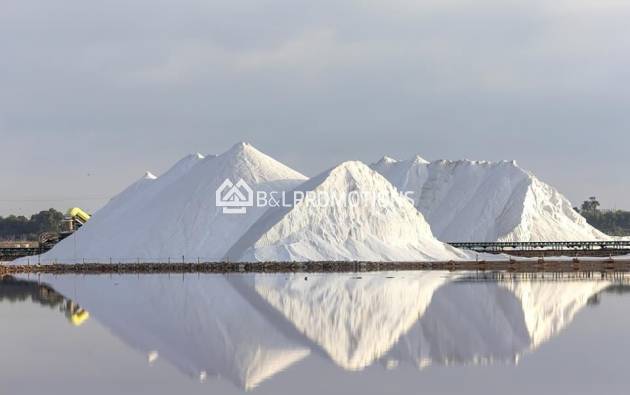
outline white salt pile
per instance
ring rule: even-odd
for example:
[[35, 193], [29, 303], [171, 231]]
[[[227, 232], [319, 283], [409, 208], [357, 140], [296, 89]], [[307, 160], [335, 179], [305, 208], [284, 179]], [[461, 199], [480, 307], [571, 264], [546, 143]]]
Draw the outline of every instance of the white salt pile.
[[[412, 261], [476, 259], [473, 255], [450, 247], [440, 241], [517, 241], [602, 240], [608, 237], [587, 224], [560, 193], [511, 162], [438, 161], [430, 163], [420, 158], [399, 162], [387, 157], [370, 167], [360, 162], [346, 162], [309, 180], [304, 176], [244, 143], [239, 143], [220, 156], [195, 154], [185, 157], [159, 178], [148, 173], [114, 198], [78, 231], [41, 256], [40, 262], [142, 262], [239, 260], [244, 261]], [[255, 201], [238, 214], [227, 214], [224, 207], [217, 205], [217, 189], [227, 184], [227, 192], [233, 192], [230, 183], [240, 185], [241, 180], [250, 187]], [[287, 195], [280, 206], [258, 204], [258, 193]], [[303, 198], [310, 194], [328, 196], [327, 204]], [[239, 203], [241, 191], [218, 197]], [[412, 199], [403, 196], [400, 191], [413, 191]], [[360, 197], [358, 201], [350, 199], [351, 195]]]
[[401, 191], [412, 191], [415, 205], [424, 215], [437, 238], [445, 242], [486, 241], [561, 241], [604, 240], [610, 238], [588, 224], [584, 218], [575, 211], [569, 201], [555, 189], [521, 168], [513, 161], [494, 162], [461, 160], [457, 161], [440, 160], [430, 163], [418, 156], [409, 160], [399, 161], [386, 157], [371, 166], [383, 175]]
[[[304, 200], [298, 203], [289, 201], [290, 208], [282, 207], [270, 208], [229, 251], [227, 257], [231, 260], [256, 261], [414, 261], [464, 259], [466, 254], [435, 239], [421, 213], [384, 178], [361, 162], [346, 162], [309, 180], [297, 188], [303, 194], [329, 197], [328, 201]], [[350, 201], [351, 192], [358, 199]]]
[[167, 172], [157, 179], [145, 176], [114, 198], [77, 232], [57, 245], [41, 257], [42, 262], [75, 262], [83, 260], [105, 262], [136, 261], [164, 262], [170, 258], [180, 260], [184, 257], [188, 261], [198, 258], [205, 260], [220, 260], [229, 248], [264, 212], [265, 207], [249, 207], [245, 214], [227, 215], [216, 204], [216, 190], [227, 178], [235, 182], [242, 179], [255, 190], [276, 191], [291, 189], [306, 179], [306, 177], [244, 143], [239, 143], [220, 156], [191, 155], [181, 160]]

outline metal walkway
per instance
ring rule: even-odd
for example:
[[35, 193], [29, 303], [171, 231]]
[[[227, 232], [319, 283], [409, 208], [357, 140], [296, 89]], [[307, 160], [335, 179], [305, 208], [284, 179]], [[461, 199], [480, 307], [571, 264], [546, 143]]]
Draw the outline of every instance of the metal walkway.
[[9, 261], [23, 257], [28, 256], [37, 255], [41, 253], [46, 252], [37, 247], [0, 247], [0, 261]]
[[479, 252], [496, 253], [507, 253], [521, 251], [554, 251], [577, 252], [581, 251], [588, 252], [592, 252], [596, 251], [602, 253], [610, 252], [613, 253], [621, 251], [630, 251], [630, 240], [618, 240], [614, 241], [557, 241], [535, 242], [448, 242], [452, 247], [467, 249]]

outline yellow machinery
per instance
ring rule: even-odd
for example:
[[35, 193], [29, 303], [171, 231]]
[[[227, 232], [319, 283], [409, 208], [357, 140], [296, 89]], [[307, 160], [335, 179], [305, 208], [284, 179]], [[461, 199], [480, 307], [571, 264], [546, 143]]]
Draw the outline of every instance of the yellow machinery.
[[87, 222], [92, 216], [80, 208], [75, 207], [68, 210], [64, 218], [60, 232], [50, 232], [42, 233], [39, 238], [39, 252], [40, 254], [49, 250], [57, 243], [69, 236]]
[[[92, 216], [80, 208], [75, 207], [68, 210], [64, 219], [65, 224], [66, 224], [62, 233], [71, 233], [75, 231], [87, 222]], [[61, 237], [64, 238], [64, 236]]]
[[75, 207], [70, 209], [69, 209], [66, 215], [69, 218], [76, 221], [80, 222], [82, 226], [85, 222], [87, 222], [91, 217], [91, 215], [87, 213], [83, 210], [81, 208]]

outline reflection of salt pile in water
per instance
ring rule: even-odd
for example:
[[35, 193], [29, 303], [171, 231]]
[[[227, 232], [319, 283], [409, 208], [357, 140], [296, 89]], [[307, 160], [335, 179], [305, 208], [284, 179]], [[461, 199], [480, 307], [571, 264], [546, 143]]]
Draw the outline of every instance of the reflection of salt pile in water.
[[589, 298], [611, 284], [605, 281], [567, 281], [558, 283], [546, 282], [515, 281], [499, 283], [500, 285], [514, 294], [521, 303], [525, 322], [530, 339], [532, 349], [537, 347], [564, 329], [574, 318], [577, 312], [587, 304]]
[[420, 320], [402, 337], [400, 342], [390, 351], [385, 359], [395, 365], [399, 361], [407, 361], [421, 368], [433, 364], [474, 364], [500, 362], [515, 363], [524, 352], [533, 350], [563, 330], [574, 318], [576, 313], [587, 304], [589, 298], [611, 284], [603, 281], [547, 282], [514, 281], [502, 283], [450, 283], [435, 292], [431, 303]]
[[304, 358], [310, 353], [326, 356], [343, 369], [355, 370], [364, 368], [379, 360], [391, 368], [402, 362], [422, 367], [432, 364], [478, 364], [498, 361], [512, 363], [527, 351], [533, 350], [566, 328], [591, 297], [610, 285], [604, 281], [573, 281], [545, 282], [511, 281], [495, 283], [463, 282], [462, 274], [432, 271], [425, 272], [363, 273], [359, 278], [351, 274], [317, 275], [276, 275], [266, 274], [221, 276], [215, 275], [187, 276], [184, 281], [169, 280], [167, 276], [120, 276], [114, 281], [106, 276], [43, 276], [42, 281], [50, 283], [58, 292], [69, 294], [116, 336], [148, 357], [150, 363], [163, 360], [194, 378], [224, 377], [242, 388], [252, 388]]
[[379, 358], [392, 367], [399, 361], [408, 361], [420, 367], [432, 364], [477, 364], [497, 361], [514, 362], [525, 352], [533, 349], [559, 333], [571, 322], [578, 311], [585, 306], [589, 298], [610, 284], [602, 281], [548, 282], [465, 283], [457, 281], [460, 275], [439, 272], [391, 273], [394, 278], [387, 278], [386, 273], [362, 274], [362, 278], [353, 278], [348, 275], [309, 275], [306, 282], [302, 276], [255, 276], [254, 288], [260, 297], [276, 309], [300, 332], [323, 349], [335, 363], [346, 369], [362, 369]]
[[306, 282], [303, 275], [277, 276], [256, 275], [253, 286], [260, 297], [276, 309], [303, 334], [323, 349], [335, 363], [344, 368], [353, 370], [365, 368], [388, 351], [398, 340], [422, 315], [431, 301], [434, 291], [449, 280], [448, 273], [434, 271], [410, 273], [391, 273], [392, 278], [387, 278], [388, 273], [362, 274], [362, 278], [357, 279], [345, 274], [309, 275]]
[[323, 202], [305, 199], [295, 204], [290, 200], [291, 208], [280, 207], [269, 209], [229, 251], [228, 256], [231, 260], [258, 261], [315, 261], [333, 260], [404, 261], [466, 259], [466, 254], [436, 240], [423, 217], [404, 196], [399, 193], [386, 179], [360, 162], [346, 162], [313, 178], [298, 187], [305, 196], [324, 196], [328, 199]]
[[458, 283], [445, 285], [435, 293], [432, 302], [421, 319], [402, 337], [400, 342], [390, 351], [385, 359], [389, 363], [403, 361], [422, 367], [433, 364], [474, 364], [495, 361], [512, 362], [517, 354], [529, 346], [529, 337], [523, 321], [522, 309], [518, 299], [513, 294], [494, 283], [480, 283], [470, 284]]
[[116, 197], [76, 233], [42, 256], [42, 261], [74, 261], [83, 259], [107, 262], [109, 258], [134, 261], [138, 258], [147, 261], [163, 261], [169, 258], [188, 256], [191, 260], [200, 257], [209, 260], [220, 260], [227, 250], [250, 226], [264, 211], [265, 207], [248, 207], [247, 213], [238, 215], [224, 215], [220, 206], [216, 207], [216, 190], [227, 178], [236, 182], [242, 178], [253, 189], [263, 191], [282, 191], [292, 188], [304, 180], [304, 176], [258, 151], [249, 145], [241, 143], [219, 156], [190, 155], [179, 162], [160, 178], [145, 177], [132, 185]]
[[588, 224], [584, 218], [574, 211], [569, 201], [554, 188], [517, 166], [515, 162], [459, 161], [442, 160], [429, 163], [418, 156], [412, 160], [398, 161], [386, 157], [371, 166], [383, 175], [401, 191], [414, 191], [415, 206], [423, 213], [437, 238], [444, 241], [551, 241], [600, 240], [609, 238]]
[[224, 377], [240, 387], [250, 389], [308, 355], [310, 349], [285, 337], [264, 317], [257, 311], [221, 276], [188, 277], [185, 282], [170, 280], [165, 274], [139, 277], [123, 276], [116, 279], [116, 286], [108, 277], [100, 276], [76, 277], [60, 276], [47, 279], [57, 291], [71, 293], [92, 313], [93, 317], [126, 343], [146, 355], [152, 364], [158, 358], [166, 361], [191, 377], [203, 379], [214, 377]]

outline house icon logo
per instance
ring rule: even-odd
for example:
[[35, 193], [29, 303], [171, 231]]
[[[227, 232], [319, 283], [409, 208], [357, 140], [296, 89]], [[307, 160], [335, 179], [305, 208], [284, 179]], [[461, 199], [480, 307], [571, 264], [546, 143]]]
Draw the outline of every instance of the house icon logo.
[[253, 191], [245, 181], [241, 179], [235, 184], [228, 178], [216, 189], [216, 207], [222, 207], [223, 214], [245, 214], [247, 207], [253, 207]]

